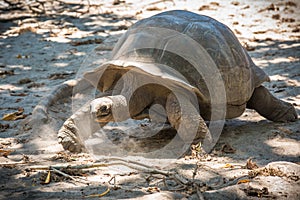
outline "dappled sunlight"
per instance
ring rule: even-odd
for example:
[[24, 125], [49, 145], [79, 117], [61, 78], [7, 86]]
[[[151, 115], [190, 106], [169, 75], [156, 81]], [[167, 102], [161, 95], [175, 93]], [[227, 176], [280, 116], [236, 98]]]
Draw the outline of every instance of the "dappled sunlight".
[[277, 138], [270, 139], [264, 142], [266, 144], [272, 148], [272, 152], [279, 155], [286, 156], [291, 156], [296, 157], [294, 158], [300, 157], [300, 144], [298, 140], [289, 138], [283, 138], [275, 137]]
[[296, 62], [300, 60], [300, 58], [286, 57], [278, 57], [274, 58], [270, 60], [266, 61], [269, 63], [272, 64], [278, 64], [288, 62], [288, 63], [292, 62]]
[[269, 76], [272, 82], [273, 81], [284, 81], [288, 80], [287, 76], [285, 76], [282, 74], [278, 75], [280, 74]]
[[276, 86], [282, 87], [286, 86], [284, 87], [290, 86], [295, 87], [299, 87], [300, 85], [300, 80], [291, 80], [288, 76], [288, 74], [283, 74], [281, 75], [274, 75], [270, 76], [271, 81], [282, 81], [285, 83], [283, 84], [278, 84], [277, 82]]
[[64, 67], [68, 66], [68, 63], [54, 63], [54, 66], [59, 67]]
[[65, 37], [46, 37], [45, 40], [51, 42], [49, 41], [53, 42], [62, 43], [67, 43], [71, 42], [71, 39], [69, 39]]
[[5, 67], [12, 69], [18, 69], [26, 71], [30, 71], [32, 68], [33, 67], [21, 65], [8, 65]]
[[[299, 21], [299, 4], [297, 0], [252, 1], [192, 0], [187, 1], [177, 0], [47, 0], [6, 0], [0, 3], [0, 91], [0, 134], [0, 199], [71, 199], [91, 197], [109, 199], [160, 199], [165, 198], [174, 199], [246, 199], [250, 198], [297, 199], [292, 197], [297, 191], [298, 174], [280, 176], [267, 174], [258, 174], [254, 177], [250, 177], [250, 172], [256, 172], [255, 165], [265, 170], [269, 163], [282, 162], [281, 169], [289, 169], [290, 174], [294, 171], [287, 167], [298, 164], [300, 157], [299, 128], [300, 121], [285, 123], [276, 123], [269, 121], [253, 110], [247, 109], [239, 118], [227, 120], [220, 138], [212, 152], [208, 154], [201, 152], [199, 144], [185, 154], [171, 161], [162, 156], [147, 160], [145, 156], [135, 157], [136, 163], [129, 163], [134, 159], [120, 156], [125, 162], [110, 156], [126, 148], [115, 145], [117, 149], [112, 148], [111, 141], [118, 143], [124, 134], [115, 127], [125, 130], [130, 140], [124, 140], [124, 147], [132, 148], [136, 145], [140, 145], [144, 152], [157, 148], [160, 155], [165, 154], [158, 146], [164, 146], [163, 140], [158, 137], [147, 138], [146, 131], [150, 126], [150, 122], [141, 121], [140, 125], [127, 122], [108, 124], [106, 136], [111, 142], [98, 146], [96, 154], [103, 154], [101, 148], [110, 154], [105, 159], [95, 160], [91, 153], [69, 153], [58, 138], [58, 132], [67, 118], [97, 95], [105, 95], [84, 84], [77, 90], [59, 86], [63, 83], [82, 77], [85, 71], [89, 71], [109, 60], [113, 49], [118, 39], [136, 21], [167, 10], [182, 9], [209, 16], [229, 26], [250, 55], [256, 65], [264, 70], [271, 80], [262, 84], [275, 96], [294, 105], [300, 115]], [[62, 94], [52, 100], [45, 110], [40, 106], [60, 87]], [[16, 119], [7, 122], [3, 116], [18, 113], [21, 109], [25, 119]], [[167, 141], [170, 130], [158, 135]], [[84, 167], [99, 162], [101, 167]], [[46, 184], [46, 176], [51, 173], [51, 179]], [[59, 167], [63, 165], [68, 166], [67, 171]], [[60, 174], [53, 169], [62, 171], [65, 175]], [[182, 197], [175, 198], [175, 194]]]
[[0, 93], [4, 91], [3, 90], [15, 91], [19, 91], [25, 89], [22, 87], [17, 86], [10, 84], [0, 84]]
[[260, 60], [262, 59], [252, 59], [254, 60], [256, 65], [257, 65], [261, 68], [263, 68], [267, 67], [271, 64], [289, 63], [298, 62], [300, 61], [300, 58], [290, 57], [283, 57], [273, 56], [272, 58], [266, 59]]

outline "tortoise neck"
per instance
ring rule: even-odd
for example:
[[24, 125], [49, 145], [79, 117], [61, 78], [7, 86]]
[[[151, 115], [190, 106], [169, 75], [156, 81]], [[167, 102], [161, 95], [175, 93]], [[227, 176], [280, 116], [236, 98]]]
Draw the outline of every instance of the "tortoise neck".
[[126, 120], [130, 118], [129, 109], [128, 103], [126, 97], [122, 95], [117, 95], [113, 96], [108, 96], [107, 98], [111, 99], [113, 103], [112, 109], [112, 113], [114, 120], [114, 121], [118, 122]]

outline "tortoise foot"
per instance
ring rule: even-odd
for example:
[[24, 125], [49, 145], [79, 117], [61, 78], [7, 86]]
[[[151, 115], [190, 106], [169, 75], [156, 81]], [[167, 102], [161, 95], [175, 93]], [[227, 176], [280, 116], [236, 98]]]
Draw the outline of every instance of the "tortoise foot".
[[82, 145], [78, 136], [78, 130], [75, 124], [74, 123], [73, 119], [68, 118], [59, 131], [58, 134], [58, 142], [62, 145], [64, 149], [74, 153], [79, 153], [84, 151], [84, 146]]
[[272, 121], [279, 122], [292, 122], [296, 121], [298, 116], [297, 115], [296, 111], [293, 105], [289, 103], [282, 101], [281, 100], [281, 104], [279, 108], [274, 113], [274, 120]]

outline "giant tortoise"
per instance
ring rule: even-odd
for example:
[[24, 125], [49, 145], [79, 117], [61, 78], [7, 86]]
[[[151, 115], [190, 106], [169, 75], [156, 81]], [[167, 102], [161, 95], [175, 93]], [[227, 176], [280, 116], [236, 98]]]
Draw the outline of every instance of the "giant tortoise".
[[[59, 140], [63, 147], [73, 152], [79, 152], [83, 150], [82, 138], [78, 137], [80, 129], [76, 126], [76, 121], [84, 120], [89, 118], [93, 122], [102, 126], [108, 122], [125, 120], [129, 118], [136, 119], [151, 118], [151, 115], [161, 117], [174, 128], [181, 132], [180, 136], [185, 140], [191, 135], [193, 141], [201, 141], [209, 131], [207, 125], [207, 121], [211, 121], [234, 118], [240, 116], [247, 108], [255, 110], [266, 119], [276, 122], [288, 122], [297, 120], [296, 111], [291, 104], [278, 99], [271, 94], [261, 83], [270, 80], [263, 70], [257, 67], [231, 30], [225, 25], [210, 17], [181, 10], [175, 10], [161, 13], [137, 22], [120, 38], [113, 51], [111, 60], [88, 72], [83, 77], [101, 92], [108, 92], [108, 96], [97, 98], [89, 102], [65, 121], [58, 134]], [[86, 137], [92, 133], [80, 133], [81, 136]], [[92, 126], [89, 121], [85, 126]], [[92, 128], [88, 129], [92, 132], [96, 130]]]

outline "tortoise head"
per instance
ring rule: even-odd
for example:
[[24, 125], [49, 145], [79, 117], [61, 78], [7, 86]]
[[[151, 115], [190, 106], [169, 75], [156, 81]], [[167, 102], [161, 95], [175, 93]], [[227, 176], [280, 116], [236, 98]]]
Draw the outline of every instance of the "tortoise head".
[[121, 121], [125, 120], [129, 118], [129, 113], [128, 115], [126, 111], [128, 111], [127, 102], [125, 97], [121, 95], [115, 95], [117, 96], [112, 96], [97, 98], [90, 102], [90, 110], [91, 114], [95, 117], [95, 121], [99, 122], [100, 123], [107, 123], [113, 121]]
[[109, 98], [105, 97], [101, 98], [98, 98], [94, 100], [90, 103], [90, 110], [91, 114], [95, 117], [95, 121], [102, 123], [107, 123], [105, 122], [113, 121], [113, 117], [112, 112], [113, 101]]

